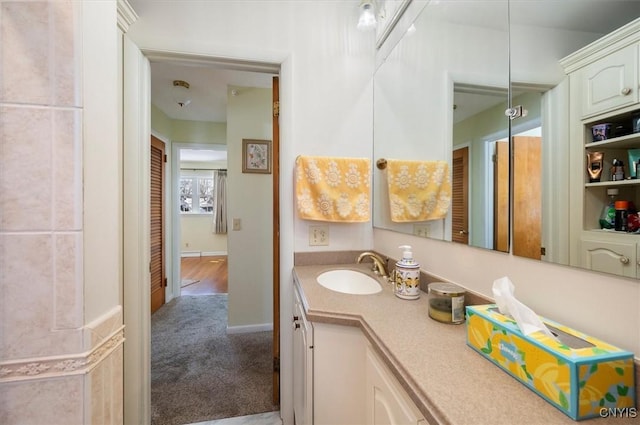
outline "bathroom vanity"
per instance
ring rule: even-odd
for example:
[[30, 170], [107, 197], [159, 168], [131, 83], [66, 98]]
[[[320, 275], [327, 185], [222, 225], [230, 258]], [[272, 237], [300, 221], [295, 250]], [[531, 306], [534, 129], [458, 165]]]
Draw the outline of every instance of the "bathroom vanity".
[[[383, 291], [372, 295], [354, 295], [335, 292], [318, 284], [316, 278], [324, 271], [343, 268], [358, 269], [369, 273], [369, 266], [363, 264], [294, 266], [295, 311], [309, 321], [313, 332], [312, 361], [294, 362], [294, 392], [298, 394], [301, 374], [311, 383], [312, 396], [305, 399], [305, 405], [296, 405], [296, 424], [429, 424], [433, 425], [454, 424], [575, 424], [572, 420], [467, 346], [465, 325], [444, 324], [429, 318], [426, 292], [418, 300], [403, 300], [394, 296], [391, 284], [382, 283]], [[598, 424], [637, 424], [637, 417], [593, 419]], [[301, 352], [294, 346], [295, 355]]]

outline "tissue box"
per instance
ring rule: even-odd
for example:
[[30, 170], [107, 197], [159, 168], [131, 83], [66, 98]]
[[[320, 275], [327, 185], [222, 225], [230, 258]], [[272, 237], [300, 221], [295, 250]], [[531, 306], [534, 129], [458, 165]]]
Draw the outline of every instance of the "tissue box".
[[538, 331], [524, 336], [514, 320], [500, 313], [495, 304], [466, 307], [467, 344], [472, 348], [521, 382], [574, 420], [599, 417], [601, 411], [611, 409], [626, 409], [635, 413], [635, 380], [633, 354], [549, 320], [541, 318], [550, 330], [560, 338], [560, 343]]

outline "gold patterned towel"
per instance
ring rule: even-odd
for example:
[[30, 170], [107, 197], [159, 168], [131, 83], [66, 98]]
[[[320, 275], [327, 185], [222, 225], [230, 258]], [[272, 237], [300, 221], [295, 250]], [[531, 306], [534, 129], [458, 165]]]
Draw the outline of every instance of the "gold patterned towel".
[[392, 222], [408, 222], [441, 219], [446, 216], [451, 200], [451, 186], [449, 178], [448, 163], [444, 161], [420, 161], [398, 160], [388, 159], [387, 164], [387, 178]]
[[298, 215], [302, 219], [335, 222], [366, 222], [370, 220], [370, 160], [366, 158], [347, 158], [325, 157], [299, 156], [296, 160], [296, 177], [295, 192]]

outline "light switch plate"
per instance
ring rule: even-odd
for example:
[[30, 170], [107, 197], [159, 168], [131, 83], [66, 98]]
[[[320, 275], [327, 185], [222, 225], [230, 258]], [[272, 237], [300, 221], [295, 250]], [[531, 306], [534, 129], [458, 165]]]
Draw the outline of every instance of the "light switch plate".
[[233, 218], [232, 225], [232, 230], [237, 231], [241, 230], [241, 219], [239, 218]]
[[309, 226], [309, 246], [325, 246], [329, 245], [329, 225], [319, 225], [317, 226]]

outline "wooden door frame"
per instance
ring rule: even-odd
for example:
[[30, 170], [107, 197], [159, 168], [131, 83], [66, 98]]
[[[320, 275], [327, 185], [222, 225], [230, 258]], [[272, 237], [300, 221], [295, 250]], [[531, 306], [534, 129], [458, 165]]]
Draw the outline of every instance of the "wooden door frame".
[[279, 158], [280, 154], [279, 125], [279, 76], [275, 76], [272, 80], [272, 166], [272, 186], [273, 222], [272, 226], [273, 234], [272, 262], [273, 270], [273, 362], [274, 366], [273, 375], [273, 402], [276, 406], [280, 404], [280, 267], [280, 200], [279, 181], [280, 177]]

